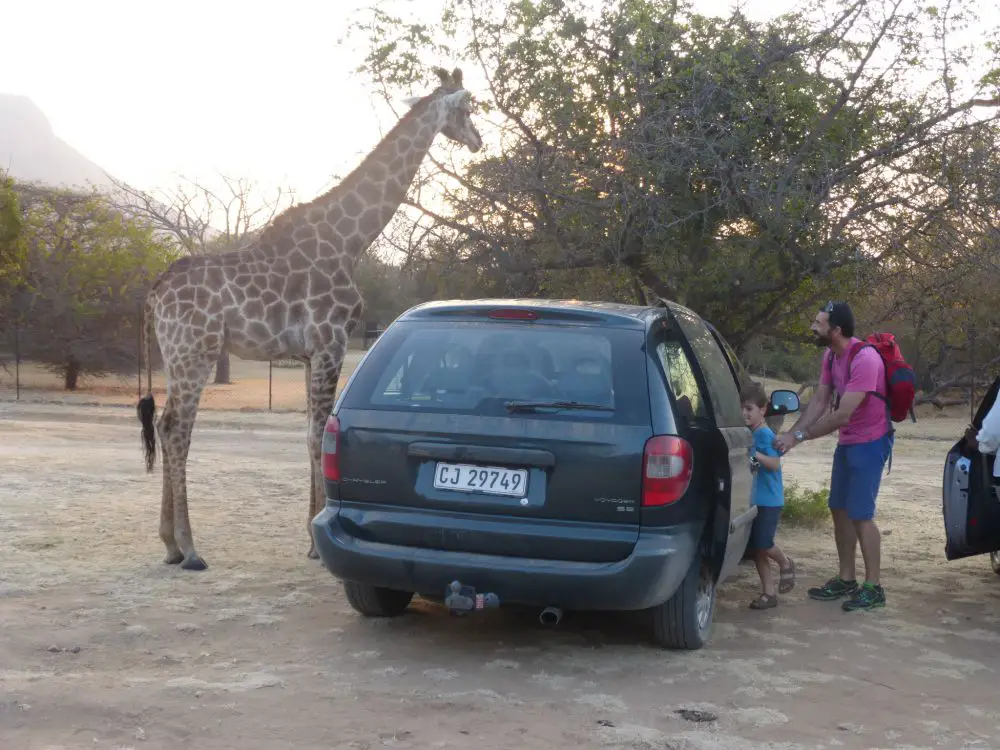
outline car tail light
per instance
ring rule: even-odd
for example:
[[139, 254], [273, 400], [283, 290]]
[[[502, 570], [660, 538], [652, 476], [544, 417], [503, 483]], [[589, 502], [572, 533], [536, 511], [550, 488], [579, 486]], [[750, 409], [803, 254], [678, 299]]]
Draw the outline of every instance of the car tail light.
[[529, 310], [513, 308], [515, 309], [501, 309], [493, 310], [488, 313], [488, 317], [492, 319], [515, 320], [536, 320], [540, 317], [536, 312]]
[[339, 446], [340, 426], [338, 417], [331, 415], [328, 419], [324, 431], [322, 445], [322, 463], [323, 475], [326, 480], [340, 482], [340, 476], [339, 455], [338, 450]]
[[690, 482], [693, 468], [693, 452], [690, 444], [681, 438], [672, 436], [654, 436], [646, 442], [643, 461], [642, 502], [643, 507], [669, 505], [679, 500], [685, 492]]

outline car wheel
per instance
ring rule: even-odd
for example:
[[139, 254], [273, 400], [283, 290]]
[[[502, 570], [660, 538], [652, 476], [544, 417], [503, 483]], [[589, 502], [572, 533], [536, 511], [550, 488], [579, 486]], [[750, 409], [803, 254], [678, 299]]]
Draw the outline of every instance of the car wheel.
[[669, 600], [658, 606], [652, 608], [652, 624], [654, 641], [664, 648], [696, 650], [703, 647], [709, 639], [716, 605], [716, 586], [708, 560], [698, 555], [693, 561], [679, 588]]
[[992, 567], [995, 573], [1000, 574], [1000, 550], [990, 552], [990, 559]]
[[397, 617], [403, 614], [414, 596], [413, 592], [405, 592], [348, 581], [343, 584], [347, 599], [352, 608], [360, 614], [369, 617]]

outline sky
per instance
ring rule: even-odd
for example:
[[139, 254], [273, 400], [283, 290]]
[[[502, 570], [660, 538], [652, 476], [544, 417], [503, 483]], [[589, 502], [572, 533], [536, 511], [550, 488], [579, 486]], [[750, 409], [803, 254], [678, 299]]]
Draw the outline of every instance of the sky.
[[[341, 44], [352, 13], [370, 4], [371, 0], [339, 0], [323, 3], [306, 0], [258, 3], [229, 0], [94, 0], [87, 2], [34, 0], [6, 4], [0, 36], [6, 63], [0, 67], [0, 92], [28, 96], [44, 111], [57, 135], [107, 171], [142, 189], [170, 188], [179, 174], [202, 180], [219, 173], [256, 180], [263, 187], [292, 186], [299, 200], [309, 200], [354, 167], [392, 125], [395, 117], [352, 70], [362, 61], [354, 39]], [[795, 0], [744, 0], [744, 11], [757, 20], [790, 10]], [[699, 0], [700, 12], [724, 14], [733, 6], [729, 0]], [[432, 20], [441, 0], [420, 0], [420, 7]]]

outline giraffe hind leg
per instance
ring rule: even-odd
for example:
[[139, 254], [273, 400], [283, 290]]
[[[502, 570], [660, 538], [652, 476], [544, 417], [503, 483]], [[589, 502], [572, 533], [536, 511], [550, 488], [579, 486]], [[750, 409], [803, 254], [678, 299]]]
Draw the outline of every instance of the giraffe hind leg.
[[[179, 550], [181, 555], [180, 565], [182, 569], [196, 571], [205, 570], [208, 566], [196, 551], [188, 513], [188, 501], [186, 465], [199, 401], [217, 355], [207, 354], [168, 365], [170, 381], [168, 398], [158, 425], [164, 457], [164, 467], [169, 470], [170, 503], [164, 502], [164, 508], [169, 507], [169, 512], [161, 513], [161, 525], [166, 522], [167, 516], [172, 515], [175, 548]], [[168, 544], [168, 562], [176, 558]]]
[[[165, 455], [162, 468], [163, 479], [161, 513], [159, 533], [167, 551], [164, 563], [174, 565], [181, 563], [184, 559], [184, 555], [177, 543], [175, 538], [174, 521], [173, 492], [171, 478]], [[163, 441], [161, 435], [161, 446]]]

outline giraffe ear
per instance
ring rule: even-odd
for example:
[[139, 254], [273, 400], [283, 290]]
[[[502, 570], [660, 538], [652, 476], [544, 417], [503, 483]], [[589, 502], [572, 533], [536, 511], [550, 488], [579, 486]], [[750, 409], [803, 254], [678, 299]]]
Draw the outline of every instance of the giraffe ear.
[[459, 89], [461, 90], [448, 94], [442, 98], [451, 106], [458, 107], [467, 111], [471, 110], [471, 93], [463, 89]]
[[450, 84], [451, 77], [447, 70], [441, 67], [434, 67], [433, 70], [435, 74], [439, 77], [441, 85], [446, 86]]
[[406, 97], [402, 100], [407, 107], [411, 108], [421, 101], [422, 97], [418, 96], [412, 96]]

